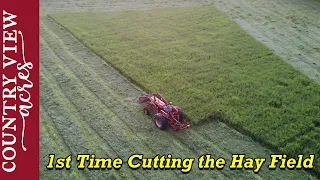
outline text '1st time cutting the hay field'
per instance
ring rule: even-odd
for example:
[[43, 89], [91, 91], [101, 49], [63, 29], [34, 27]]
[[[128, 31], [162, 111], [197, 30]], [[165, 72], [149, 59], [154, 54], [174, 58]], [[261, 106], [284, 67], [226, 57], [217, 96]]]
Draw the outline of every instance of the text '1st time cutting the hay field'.
[[[231, 157], [231, 161], [229, 162], [224, 158], [221, 157], [215, 158], [208, 154], [202, 155], [196, 159], [191, 157], [185, 158], [174, 158], [171, 154], [165, 155], [157, 155], [153, 157], [146, 157], [142, 154], [133, 154], [125, 161], [119, 157], [113, 159], [111, 158], [104, 158], [98, 157], [94, 154], [78, 154], [76, 158], [77, 163], [77, 167], [79, 170], [87, 168], [88, 169], [121, 169], [124, 163], [133, 170], [141, 168], [146, 169], [175, 170], [175, 169], [179, 170], [183, 173], [189, 173], [192, 169], [195, 163], [193, 162], [197, 162], [197, 167], [201, 170], [209, 169], [213, 170], [216, 169], [221, 170], [226, 167], [232, 169], [244, 169], [251, 170], [255, 173], [258, 173], [265, 164], [270, 169], [276, 169], [276, 168], [293, 170], [306, 169], [314, 169], [315, 154], [311, 154], [307, 156], [303, 155], [299, 155], [296, 157], [289, 157], [285, 154], [271, 154], [267, 164], [267, 158], [256, 158], [248, 157], [243, 154], [233, 154]], [[49, 154], [49, 161], [46, 167], [48, 169], [68, 169], [72, 168], [72, 155], [65, 157], [57, 157], [53, 154]]]

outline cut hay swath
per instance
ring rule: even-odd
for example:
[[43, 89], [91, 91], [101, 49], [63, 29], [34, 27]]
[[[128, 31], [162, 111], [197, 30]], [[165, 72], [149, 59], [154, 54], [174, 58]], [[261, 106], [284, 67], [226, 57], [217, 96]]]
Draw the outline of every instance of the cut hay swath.
[[219, 118], [248, 133], [260, 141], [290, 154], [305, 153], [316, 153], [320, 144], [312, 140], [319, 138], [318, 128], [320, 112], [320, 86], [316, 83], [286, 63], [266, 47], [254, 39], [239, 27], [236, 23], [212, 6], [190, 7], [118, 12], [57, 14], [52, 16], [55, 20], [63, 25], [88, 47], [119, 70], [123, 74], [147, 90], [159, 92], [183, 108], [194, 124], [219, 114]]

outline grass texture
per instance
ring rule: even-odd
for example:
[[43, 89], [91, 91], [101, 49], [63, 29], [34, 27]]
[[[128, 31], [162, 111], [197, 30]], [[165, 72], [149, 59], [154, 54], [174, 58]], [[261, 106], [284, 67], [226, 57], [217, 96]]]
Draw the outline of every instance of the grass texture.
[[182, 107], [190, 119], [196, 124], [207, 119], [221, 119], [236, 128], [246, 132], [256, 139], [289, 154], [310, 153], [316, 153], [320, 151], [319, 132], [320, 118], [320, 86], [285, 62], [266, 47], [253, 38], [236, 23], [213, 6], [196, 6], [190, 7], [145, 10], [139, 11], [68, 13], [56, 14], [51, 17], [65, 27], [89, 48], [115, 67], [123, 74], [147, 90], [160, 93], [169, 100]]

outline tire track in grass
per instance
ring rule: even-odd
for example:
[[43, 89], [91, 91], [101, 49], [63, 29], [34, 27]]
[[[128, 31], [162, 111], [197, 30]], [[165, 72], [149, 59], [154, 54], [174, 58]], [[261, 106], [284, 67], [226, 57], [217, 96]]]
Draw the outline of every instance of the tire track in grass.
[[[50, 135], [50, 138], [54, 144], [58, 145], [60, 146], [56, 146], [56, 147], [58, 151], [63, 153], [66, 157], [68, 155], [67, 150], [71, 150], [69, 146], [66, 144], [64, 138], [59, 134], [61, 134], [59, 129], [57, 129], [55, 125], [48, 115], [46, 111], [45, 112], [45, 108], [40, 105], [40, 117], [42, 130], [49, 135]], [[50, 154], [51, 153], [47, 153], [46, 155]]]
[[[57, 106], [58, 103], [54, 102], [52, 105], [49, 101], [46, 101], [46, 104], [43, 106], [42, 111], [47, 112], [45, 113], [52, 123], [53, 126], [52, 126], [56, 131], [62, 142], [62, 144], [58, 144], [61, 146], [66, 145], [68, 153], [69, 151], [74, 157], [75, 153], [74, 152], [78, 149], [84, 149], [82, 148], [75, 148], [77, 147], [75, 144], [71, 143], [68, 137], [65, 137], [71, 135], [72, 133], [70, 129], [63, 128], [66, 127], [60, 121], [62, 118], [56, 115], [55, 111], [54, 106]], [[48, 84], [46, 81], [46, 77], [45, 79], [42, 72], [40, 77], [41, 81], [41, 85], [40, 86], [42, 90], [42, 92], [49, 93], [47, 94], [52, 95], [52, 93], [46, 91], [46, 85]], [[50, 154], [56, 154], [55, 149], [56, 148], [48, 150], [51, 151]], [[88, 177], [88, 175], [85, 171], [81, 174], [86, 177]], [[43, 97], [45, 96], [41, 96], [41, 101], [43, 101]], [[44, 141], [43, 139], [40, 140]], [[53, 97], [55, 96], [50, 96]]]
[[[155, 142], [159, 142], [161, 148], [156, 146], [154, 147], [146, 146], [154, 151], [158, 151], [161, 150], [162, 154], [171, 153], [175, 156], [183, 157], [190, 156], [192, 153], [195, 157], [199, 156], [193, 152], [190, 152], [190, 149], [188, 147], [184, 147], [177, 149], [175, 145], [181, 146], [178, 141], [171, 137], [165, 138], [161, 138], [161, 136], [167, 136], [169, 135], [160, 131], [161, 134], [153, 136], [153, 137], [157, 136], [160, 137], [158, 141], [153, 138], [146, 138], [150, 136], [149, 132], [159, 132], [154, 126], [149, 119], [147, 120], [145, 116], [142, 115], [141, 111], [141, 107], [132, 109], [125, 105], [126, 102], [122, 101], [122, 97], [117, 96], [112, 90], [103, 84], [105, 84], [91, 68], [83, 68], [84, 64], [83, 64], [75, 58], [72, 60], [77, 61], [73, 64], [69, 64], [69, 67], [79, 72], [75, 74], [85, 82], [84, 84], [88, 84], [87, 88], [94, 92], [99, 99], [109, 108], [116, 114], [123, 116], [123, 118], [119, 117], [133, 131], [137, 132], [137, 136], [140, 136], [143, 140], [149, 142], [146, 144], [151, 144]], [[129, 114], [135, 117], [130, 117], [127, 115], [120, 112], [135, 112], [137, 109], [140, 113]], [[138, 119], [143, 119], [147, 121], [151, 125], [147, 126]], [[94, 84], [99, 84], [100, 88], [93, 89]], [[57, 51], [63, 54], [69, 53], [62, 50]], [[109, 106], [110, 102], [114, 102], [115, 107]], [[203, 172], [197, 172], [197, 178]], [[66, 65], [72, 61], [65, 61]], [[101, 94], [106, 94], [107, 91], [107, 95], [101, 97]], [[64, 45], [60, 44], [59, 47], [65, 47]], [[69, 54], [69, 56], [73, 57], [73, 54]], [[54, 41], [52, 38], [48, 41]], [[86, 77], [91, 77], [86, 80], [85, 76]], [[81, 64], [81, 66], [77, 66], [77, 64]], [[167, 139], [164, 143], [163, 139]], [[130, 126], [135, 126], [134, 129]], [[136, 122], [130, 122], [135, 120]], [[167, 141], [171, 138], [172, 140]], [[65, 37], [61, 39], [66, 39]], [[151, 129], [147, 127], [152, 127]], [[92, 81], [88, 81], [90, 79]], [[180, 172], [177, 173], [181, 174]], [[174, 143], [171, 142], [174, 141]]]
[[[282, 1], [270, 1], [270, 4], [272, 4], [272, 7], [267, 9], [267, 13], [271, 12], [271, 13], [275, 15], [276, 18], [274, 18], [272, 22], [276, 19], [286, 23], [286, 24], [290, 26], [283, 26], [283, 24], [280, 24], [282, 28], [291, 27], [286, 29], [288, 29], [295, 30], [293, 29], [298, 28], [298, 31], [306, 30], [308, 32], [312, 32], [306, 36], [302, 36], [301, 38], [306, 38], [311, 44], [315, 45], [319, 43], [320, 41], [320, 31], [316, 27], [320, 21], [319, 22], [318, 15], [318, 10], [316, 6], [313, 7], [308, 4], [303, 4], [302, 5], [303, 1], [296, 1], [293, 4], [291, 0], [290, 1], [286, 0], [287, 1], [280, 0]], [[300, 24], [302, 23], [305, 25], [300, 27], [296, 27], [296, 26]], [[300, 36], [300, 34], [295, 31], [294, 33], [298, 36]], [[309, 19], [312, 19], [310, 18], [317, 19], [317, 21], [313, 21]], [[280, 8], [284, 9], [286, 11], [279, 11]], [[252, 6], [255, 8], [259, 8], [253, 4]], [[306, 20], [307, 22], [301, 22], [302, 20]], [[303, 2], [309, 3], [307, 2], [309, 1], [305, 1]], [[313, 36], [309, 36], [311, 33]], [[290, 14], [292, 13], [297, 13], [295, 14]], [[312, 1], [314, 0], [308, 2], [314, 2]], [[310, 44], [306, 44], [307, 46]], [[288, 7], [286, 8], [283, 7]]]
[[[56, 132], [60, 132], [54, 127], [54, 125], [50, 120], [43, 107], [40, 107], [40, 119], [41, 123], [40, 130], [41, 135], [40, 148], [41, 151], [40, 156], [40, 179], [48, 179], [48, 178], [60, 180], [61, 179], [70, 179], [68, 178], [77, 179], [84, 179], [83, 175], [79, 172], [75, 171], [77, 170], [72, 169], [68, 171], [54, 171], [56, 170], [47, 171], [46, 166], [48, 163], [49, 158], [49, 154], [55, 153], [56, 157], [65, 157], [69, 155], [65, 149], [69, 149], [69, 147], [65, 145], [65, 144], [61, 138], [60, 139], [56, 133]], [[55, 149], [54, 153], [53, 149]]]
[[[320, 83], [320, 61], [319, 63], [320, 54], [317, 48], [320, 41], [319, 27], [316, 27], [316, 23], [312, 21], [312, 19], [318, 21], [316, 17], [318, 13], [315, 7], [313, 10], [311, 4], [318, 5], [318, 3], [316, 2], [309, 1], [306, 6], [300, 8], [302, 1], [285, 1], [275, 0], [267, 2], [268, 7], [262, 4], [266, 1], [257, 0], [253, 2], [246, 0], [238, 1], [230, 0], [228, 1], [221, 1], [215, 2], [217, 8], [224, 12], [241, 25], [244, 29], [261, 42], [273, 50], [289, 63], [316, 81]], [[305, 13], [308, 14], [307, 19], [303, 19], [299, 17]], [[295, 22], [297, 18], [300, 22]], [[294, 17], [290, 19], [289, 15]]]
[[[292, 56], [292, 53], [297, 55], [301, 54], [300, 50], [293, 50], [287, 45], [291, 43], [289, 42], [284, 42], [279, 40], [275, 35], [279, 35], [282, 34], [282, 31], [273, 27], [260, 27], [262, 23], [256, 21], [251, 23], [250, 22], [250, 26], [254, 26], [256, 28], [249, 27], [245, 27], [245, 29], [253, 34], [258, 34], [259, 32], [263, 32], [264, 39], [268, 39], [268, 43], [264, 40], [261, 42], [266, 44], [270, 47], [271, 45], [275, 51], [279, 51], [282, 49], [286, 49], [287, 52], [291, 52], [286, 55], [287, 56]], [[306, 72], [311, 70], [314, 65], [312, 63], [311, 64], [312, 60], [311, 58], [304, 55], [299, 55], [306, 59], [305, 61], [298, 61], [298, 59], [294, 60], [296, 64], [292, 64], [297, 68], [302, 67], [302, 72], [306, 74], [309, 74]], [[251, 6], [242, 5], [246, 7], [243, 9], [249, 10], [250, 13], [257, 14], [258, 17], [266, 17], [263, 15], [267, 14], [271, 15], [273, 13], [269, 12], [265, 12], [264, 13], [265, 9], [256, 10], [255, 8], [251, 8]], [[242, 14], [238, 14], [237, 18], [233, 17], [236, 21], [243, 26], [246, 23], [245, 18]], [[293, 41], [295, 38], [297, 33], [295, 32], [291, 32], [287, 34], [288, 40], [289, 40]], [[313, 70], [314, 76], [312, 76], [313, 79], [317, 78], [318, 71]], [[286, 29], [287, 32], [291, 31], [290, 29]], [[241, 13], [240, 9], [237, 13]], [[287, 57], [283, 59], [287, 59], [291, 57]], [[273, 19], [273, 15], [272, 18], [269, 16], [272, 20]], [[247, 3], [243, 3], [241, 4], [245, 4]], [[263, 22], [263, 20], [260, 21]], [[278, 26], [281, 27], [281, 25]], [[268, 29], [270, 30], [265, 30]]]
[[[297, 5], [293, 4], [292, 5], [292, 1], [288, 2], [289, 1], [270, 1], [268, 7], [259, 7], [259, 6], [254, 4], [254, 3], [251, 4], [242, 0], [243, 7], [248, 10], [249, 8], [250, 12], [253, 12], [258, 16], [260, 15], [260, 17], [270, 18], [269, 24], [277, 21], [286, 22], [283, 24], [276, 24], [279, 25], [277, 29], [282, 30], [286, 30], [283, 32], [288, 32], [293, 38], [298, 37], [300, 37], [306, 41], [304, 42], [309, 42], [313, 45], [319, 44], [320, 40], [320, 34], [318, 30], [310, 29], [306, 27], [300, 27], [301, 29], [310, 31], [315, 34], [314, 35], [313, 37], [307, 36], [301, 36], [301, 34], [296, 29], [295, 31], [295, 26], [299, 23], [292, 21], [288, 20], [288, 16], [295, 16], [291, 14], [287, 14], [285, 17], [283, 11], [279, 11], [277, 10], [281, 7], [287, 7], [286, 11], [290, 11], [288, 5], [295, 6]], [[304, 12], [304, 13], [308, 13], [308, 15], [314, 16], [317, 11], [313, 9], [313, 13], [305, 11]], [[298, 14], [296, 15], [307, 15], [301, 13], [297, 12]], [[260, 23], [256, 23], [253, 25], [261, 25], [261, 21]], [[309, 22], [314, 24], [311, 25], [316, 25], [316, 22]], [[272, 28], [276, 29], [274, 26], [269, 27]], [[306, 44], [306, 46], [310, 46], [310, 44]], [[301, 8], [299, 9], [303, 10], [305, 9]], [[268, 15], [267, 17], [264, 15]], [[313, 18], [317, 17], [315, 16], [316, 17], [311, 17]], [[299, 7], [294, 7], [297, 8]], [[312, 28], [314, 27], [309, 27]]]
[[[278, 11], [270, 8], [259, 8], [258, 11], [256, 7], [251, 7], [246, 6], [256, 13], [268, 14], [271, 22], [272, 23], [277, 21], [286, 22], [285, 24], [280, 23], [276, 24], [276, 27], [272, 24], [270, 32], [266, 32], [271, 35], [273, 40], [277, 41], [277, 43], [287, 50], [286, 51], [291, 52], [290, 54], [300, 55], [300, 58], [305, 58], [306, 61], [302, 61], [310, 68], [313, 68], [319, 72], [319, 65], [314, 64], [320, 57], [320, 53], [310, 53], [306, 55], [302, 52], [307, 50], [305, 49], [310, 49], [307, 51], [313, 51], [313, 48], [318, 46], [320, 42], [320, 31], [315, 31], [307, 27], [301, 27], [296, 30], [297, 26], [296, 27], [297, 23], [292, 21], [292, 22], [285, 16]], [[287, 42], [277, 40], [274, 35], [280, 36], [283, 32], [287, 32]], [[288, 6], [288, 2], [281, 1], [281, 3], [270, 2], [274, 4], [274, 6], [274, 7], [279, 6], [283, 7]], [[292, 50], [290, 46], [292, 44], [300, 44], [298, 45], [304, 48], [298, 49]], [[300, 31], [311, 32], [312, 36], [302, 36]], [[256, 26], [258, 26], [262, 23], [252, 23]], [[259, 29], [262, 31], [267, 31], [264, 29]]]
[[[136, 136], [127, 128], [123, 124], [111, 111], [103, 109], [104, 105], [100, 104], [99, 99], [92, 94], [91, 94], [84, 84], [79, 85], [80, 81], [70, 70], [66, 70], [66, 67], [55, 60], [55, 66], [61, 66], [58, 68], [54, 68], [50, 69], [53, 62], [43, 62], [44, 66], [53, 74], [55, 72], [63, 72], [63, 76], [58, 75], [54, 78], [56, 78], [61, 89], [65, 92], [67, 96], [80, 112], [85, 119], [89, 119], [93, 117], [93, 119], [97, 119], [97, 115], [95, 118], [95, 113], [90, 111], [97, 107], [101, 107], [100, 110], [95, 110], [101, 112], [106, 112], [103, 114], [99, 114], [103, 117], [107, 117], [109, 116], [112, 120], [111, 124], [107, 124], [109, 128], [102, 129], [98, 130], [98, 128], [103, 127], [104, 123], [108, 123], [108, 121], [100, 123], [100, 125], [93, 125], [93, 129], [98, 133], [102, 131], [110, 131], [108, 140], [112, 140], [111, 144], [118, 150], [119, 156], [125, 159], [133, 153], [138, 152], [138, 153], [143, 152], [150, 157], [154, 157], [154, 154], [140, 143]], [[87, 99], [82, 99], [82, 102], [78, 102], [74, 101], [74, 95], [79, 95], [80, 98], [86, 97], [90, 97]], [[155, 174], [151, 174], [150, 171], [143, 171], [143, 173], [146, 177], [151, 177]], [[161, 171], [154, 171], [151, 173], [167, 173], [162, 175], [166, 176], [169, 172]], [[99, 102], [92, 106], [87, 101], [90, 99], [94, 102]], [[78, 82], [69, 84], [66, 79], [70, 79], [72, 81], [76, 81]], [[74, 92], [70, 92], [70, 89], [64, 87], [74, 87], [73, 91]], [[80, 103], [89, 105], [87, 107], [81, 107]], [[169, 176], [172, 178], [173, 173]], [[137, 170], [132, 172], [138, 172]], [[105, 137], [103, 134], [101, 136]], [[121, 130], [122, 132], [118, 131]]]
[[[69, 107], [65, 107], [65, 109], [70, 109], [70, 111], [66, 116], [70, 116], [74, 123], [83, 128], [77, 133], [80, 135], [82, 134], [90, 136], [84, 136], [90, 140], [81, 144], [88, 144], [88, 149], [86, 151], [78, 149], [76, 152], [81, 154], [86, 153], [96, 153], [97, 156], [105, 157], [106, 153], [108, 154], [108, 157], [114, 158], [119, 156], [114, 149], [110, 144], [105, 142], [109, 140], [104, 137], [97, 131], [93, 127], [93, 126], [86, 122], [81, 115], [77, 109], [76, 111], [76, 106], [68, 99], [57, 82], [52, 82], [55, 80], [51, 80], [51, 83], [47, 83], [55, 87], [52, 87], [51, 93], [57, 93], [56, 97], [52, 97], [52, 99], [59, 99], [61, 102], [66, 100], [65, 104], [68, 104]], [[134, 177], [138, 176], [143, 177], [142, 175], [137, 172], [128, 170], [130, 169], [125, 169], [124, 172], [125, 177]], [[41, 62], [41, 68], [42, 72], [41, 75], [47, 74], [47, 76], [52, 77], [49, 79], [54, 79], [50, 73]], [[41, 93], [47, 94], [48, 92], [41, 88]], [[47, 104], [51, 100], [46, 99], [43, 104]], [[41, 38], [42, 44], [46, 43]], [[116, 170], [111, 170], [117, 172], [115, 173], [122, 172]], [[56, 113], [61, 111], [56, 109]], [[67, 140], [75, 138], [71, 137]], [[58, 70], [57, 73], [61, 73]], [[42, 94], [41, 97], [45, 97]], [[105, 171], [110, 171], [109, 169]], [[134, 174], [131, 173], [136, 173]]]
[[[74, 160], [75, 158], [78, 152], [85, 153], [96, 153], [97, 156], [101, 156], [105, 157], [107, 152], [111, 158], [114, 153], [112, 153], [107, 146], [96, 145], [99, 144], [103, 144], [101, 140], [96, 139], [93, 134], [83, 129], [84, 125], [76, 121], [76, 118], [80, 119], [80, 117], [75, 117], [77, 113], [73, 111], [76, 111], [72, 108], [72, 104], [65, 99], [63, 93], [58, 91], [58, 87], [53, 87], [56, 85], [45, 76], [44, 70], [41, 73], [41, 82], [45, 82], [41, 84], [42, 93], [43, 91], [47, 96], [41, 95], [41, 101], [45, 101], [43, 108], [50, 118], [56, 131], [61, 138], [63, 143], [59, 145], [66, 144], [68, 151], [72, 154]], [[118, 177], [119, 179], [118, 171], [114, 170], [106, 170], [105, 169], [106, 173], [100, 175], [107, 175], [105, 176], [99, 176], [106, 178]], [[84, 172], [86, 179], [94, 177], [93, 171], [85, 169], [86, 170], [79, 170], [79, 172]], [[75, 159], [73, 162], [73, 168], [76, 168], [76, 164]], [[58, 111], [61, 115], [56, 115]], [[109, 173], [113, 174], [113, 176], [109, 176]], [[43, 65], [40, 69], [44, 69]], [[75, 138], [78, 141], [74, 141]], [[68, 123], [68, 125], [65, 124]]]
[[[264, 14], [268, 14], [271, 22], [275, 22], [276, 19], [287, 23], [285, 24], [277, 24], [277, 25], [276, 29], [274, 26], [269, 27], [269, 29], [273, 29], [266, 33], [264, 34], [268, 34], [269, 38], [276, 42], [284, 48], [287, 48], [287, 52], [291, 50], [287, 47], [291, 44], [297, 43], [295, 42], [296, 38], [297, 38], [305, 44], [304, 48], [314, 49], [312, 48], [315, 47], [320, 43], [320, 38], [319, 40], [320, 35], [316, 32], [312, 32], [316, 35], [312, 37], [306, 36], [301, 36], [301, 33], [296, 30], [295, 29], [296, 23], [292, 22], [292, 23], [285, 18], [287, 17], [283, 17], [278, 11], [274, 11], [273, 9], [261, 8], [256, 8], [246, 4], [245, 7], [255, 14], [260, 14], [262, 18]], [[300, 55], [308, 61], [306, 61], [304, 63], [308, 62], [307, 65], [312, 67], [315, 66], [311, 63], [315, 60], [319, 58], [319, 54], [312, 53], [307, 56], [303, 55]], [[287, 38], [288, 36], [288, 42], [285, 42], [277, 40], [274, 36], [275, 34], [279, 36], [279, 35], [283, 33], [284, 32], [288, 33]], [[292, 50], [292, 54], [293, 53], [297, 55], [303, 53], [299, 50]], [[257, 26], [261, 25], [261, 21], [260, 23], [256, 22], [258, 23], [251, 23], [256, 26]], [[259, 28], [260, 31], [266, 31], [266, 29], [264, 28]], [[278, 6], [286, 6], [284, 5], [278, 4]]]

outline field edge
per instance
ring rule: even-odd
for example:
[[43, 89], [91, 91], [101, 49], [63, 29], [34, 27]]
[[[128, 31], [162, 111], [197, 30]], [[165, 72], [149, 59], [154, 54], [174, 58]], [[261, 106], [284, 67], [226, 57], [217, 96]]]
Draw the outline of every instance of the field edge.
[[[242, 134], [251, 138], [255, 141], [259, 142], [261, 145], [279, 153], [286, 153], [282, 151], [281, 152], [280, 147], [273, 145], [269, 142], [263, 140], [259, 135], [255, 134], [242, 126], [233, 122], [227, 117], [219, 115], [219, 113], [211, 112], [213, 113], [209, 114], [200, 121], [196, 122], [191, 121], [193, 125], [199, 125], [208, 121], [216, 120], [221, 122], [225, 124], [231, 128], [234, 129]], [[61, 23], [55, 20], [51, 15], [52, 14], [47, 14], [46, 16], [57, 24], [62, 27], [75, 38], [80, 42], [89, 50], [97, 56], [102, 59], [109, 65], [115, 69], [132, 83], [145, 92], [152, 92], [144, 86], [143, 85], [124, 73], [121, 69], [116, 67], [93, 49], [83, 42], [83, 40], [78, 38], [77, 37], [74, 33], [67, 28]], [[316, 168], [311, 171], [308, 171], [320, 178], [320, 169]], [[301, 74], [309, 79], [312, 79], [307, 76], [303, 74], [299, 71]], [[248, 35], [254, 39], [255, 39], [252, 35], [248, 34]], [[262, 45], [267, 48], [270, 49], [270, 48], [263, 44]], [[289, 65], [292, 66], [292, 65], [285, 61], [284, 62]], [[279, 58], [283, 60], [280, 56]], [[202, 6], [204, 5], [199, 5]]]

